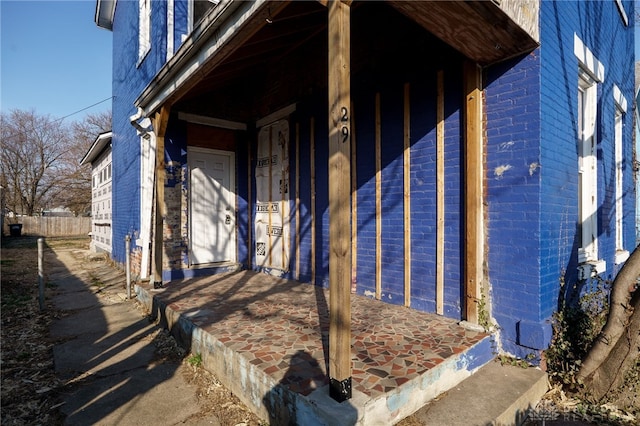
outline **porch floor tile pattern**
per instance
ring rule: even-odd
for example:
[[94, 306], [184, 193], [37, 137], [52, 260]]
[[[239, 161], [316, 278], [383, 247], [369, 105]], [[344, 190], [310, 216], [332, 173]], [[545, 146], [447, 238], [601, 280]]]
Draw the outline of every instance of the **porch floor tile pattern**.
[[[158, 291], [149, 289], [150, 293], [237, 352], [292, 391], [306, 395], [328, 383], [328, 314], [329, 292], [319, 287], [247, 270], [243, 271], [171, 282]], [[484, 338], [487, 334], [463, 328], [454, 320], [385, 303], [362, 296], [351, 295], [352, 323], [352, 387], [372, 398], [392, 390], [441, 363], [449, 356], [462, 352]]]

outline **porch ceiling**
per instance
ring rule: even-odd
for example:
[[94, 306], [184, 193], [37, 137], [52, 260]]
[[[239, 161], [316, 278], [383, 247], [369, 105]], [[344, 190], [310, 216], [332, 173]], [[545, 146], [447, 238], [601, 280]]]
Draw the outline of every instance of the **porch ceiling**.
[[[251, 83], [252, 78], [264, 72], [268, 65], [294, 51], [327, 28], [327, 10], [322, 2], [275, 1], [257, 0], [250, 9], [245, 2], [236, 3], [230, 0], [223, 0], [205, 19], [169, 62], [160, 71], [134, 104], [143, 108], [149, 115], [166, 103], [173, 105], [179, 102], [184, 107], [206, 94], [226, 87], [230, 82], [245, 79], [247, 85]], [[387, 0], [386, 3], [469, 58], [483, 65], [494, 63], [537, 48], [537, 42], [492, 1], [405, 1]], [[357, 8], [367, 3], [354, 1], [351, 8]]]
[[326, 8], [319, 3], [292, 1], [276, 15], [268, 10], [261, 19], [261, 29], [257, 31], [244, 43], [238, 46], [228, 58], [204, 76], [191, 91], [185, 94], [181, 101], [188, 101], [201, 95], [224, 87], [231, 81], [236, 81], [244, 77], [250, 79], [254, 74], [264, 72], [269, 63], [276, 62], [298, 48], [310, 39], [326, 29], [327, 23]]
[[535, 49], [539, 44], [504, 12], [494, 1], [470, 1], [466, 0], [446, 1], [404, 1], [386, 0], [390, 5], [469, 58], [482, 65], [487, 65], [504, 60]]

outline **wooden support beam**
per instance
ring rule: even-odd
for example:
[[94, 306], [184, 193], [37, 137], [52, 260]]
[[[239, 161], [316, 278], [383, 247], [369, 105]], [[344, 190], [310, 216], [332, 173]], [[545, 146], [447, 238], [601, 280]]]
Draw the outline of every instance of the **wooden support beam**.
[[296, 123], [295, 128], [295, 167], [296, 171], [295, 180], [295, 233], [295, 253], [296, 257], [295, 270], [295, 279], [300, 280], [300, 205], [300, 157], [299, 153], [300, 141], [300, 127], [299, 123]]
[[436, 204], [437, 208], [436, 217], [436, 313], [440, 315], [444, 315], [444, 244], [445, 240], [444, 236], [445, 224], [445, 199], [444, 195], [445, 191], [444, 142], [444, 81], [443, 70], [437, 72], [437, 82], [436, 143]]
[[311, 116], [310, 123], [310, 156], [311, 204], [310, 209], [311, 207], [311, 281], [315, 286], [316, 280], [316, 182], [315, 159], [315, 118]]
[[483, 279], [483, 258], [484, 254], [483, 231], [483, 151], [482, 128], [482, 70], [477, 64], [467, 61], [464, 65], [465, 123], [465, 234], [464, 242], [465, 254], [464, 258], [465, 272], [465, 310], [466, 320], [473, 323], [478, 323], [478, 305]]
[[247, 192], [247, 246], [248, 259], [247, 257], [248, 268], [251, 269], [253, 262], [253, 256], [255, 252], [253, 245], [253, 240], [252, 236], [255, 228], [253, 221], [252, 186], [253, 177], [252, 162], [252, 151], [251, 149], [253, 141], [248, 139], [247, 144], [247, 181], [248, 185]]
[[154, 254], [154, 271], [153, 282], [154, 288], [162, 287], [163, 282], [162, 275], [163, 270], [164, 236], [164, 224], [165, 210], [164, 191], [166, 171], [164, 153], [164, 139], [169, 117], [169, 106], [163, 106], [155, 115], [153, 119], [153, 127], [156, 139], [156, 161], [155, 184], [155, 218], [153, 250]]
[[356, 128], [353, 102], [352, 101], [351, 106], [351, 178], [351, 233], [352, 255], [352, 265], [351, 288], [351, 293], [356, 293], [357, 287], [357, 241], [358, 237], [357, 228], [357, 181], [356, 144]]
[[351, 194], [350, 175], [351, 114], [350, 85], [350, 6], [340, 1], [331, 1], [328, 6], [328, 92], [329, 118], [328, 122], [329, 140], [329, 289], [330, 296], [329, 321], [329, 372], [331, 397], [340, 402], [351, 398], [351, 303], [350, 299], [351, 277], [351, 259], [350, 198]]
[[[272, 227], [272, 220], [273, 186], [273, 166], [272, 162], [273, 156], [273, 126], [269, 126], [268, 130], [269, 132], [268, 142], [269, 154], [268, 169], [268, 204], [269, 202], [267, 217], [268, 217], [267, 232], [267, 263], [269, 267], [273, 267], [273, 262], [272, 258], [274, 245], [272, 239], [272, 235], [271, 231]], [[281, 212], [280, 208], [278, 212]]]
[[410, 84], [406, 83], [404, 87], [404, 149], [403, 164], [404, 192], [403, 196], [404, 206], [404, 306], [410, 307], [411, 301], [411, 204], [410, 200], [411, 192], [411, 175], [410, 136]]
[[376, 227], [375, 243], [376, 245], [376, 258], [375, 263], [376, 267], [375, 290], [375, 299], [381, 300], [382, 274], [382, 267], [381, 263], [382, 253], [382, 173], [381, 150], [381, 108], [380, 93], [376, 93], [375, 98], [375, 207], [376, 213], [375, 217]]

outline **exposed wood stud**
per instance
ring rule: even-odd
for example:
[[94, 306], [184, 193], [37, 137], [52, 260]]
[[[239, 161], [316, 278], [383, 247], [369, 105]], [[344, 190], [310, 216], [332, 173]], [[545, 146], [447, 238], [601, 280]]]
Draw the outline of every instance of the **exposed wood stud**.
[[252, 243], [252, 238], [254, 227], [252, 211], [253, 213], [252, 196], [252, 183], [253, 177], [252, 166], [251, 151], [252, 142], [247, 140], [247, 188], [248, 186], [247, 195], [247, 215], [248, 219], [247, 226], [247, 244], [248, 256], [247, 261], [249, 269], [252, 269], [254, 249]]
[[375, 299], [381, 300], [382, 274], [381, 260], [382, 254], [382, 176], [381, 153], [381, 118], [380, 93], [376, 93], [375, 100], [375, 193], [376, 215], [376, 268], [375, 291]]
[[351, 292], [356, 294], [357, 286], [357, 239], [358, 235], [357, 228], [357, 174], [356, 151], [356, 130], [354, 109], [353, 102], [351, 104], [351, 128], [352, 130], [351, 145], [351, 220], [352, 263], [352, 277]]
[[465, 121], [465, 210], [465, 236], [464, 240], [465, 254], [465, 310], [466, 320], [473, 323], [478, 323], [478, 302], [482, 284], [483, 270], [483, 252], [484, 248], [483, 239], [483, 164], [482, 135], [482, 72], [480, 66], [467, 60], [464, 65]]
[[440, 315], [444, 315], [444, 248], [445, 214], [444, 193], [445, 189], [444, 184], [445, 175], [444, 158], [444, 79], [443, 70], [437, 72], [437, 81], [436, 144], [436, 204], [437, 208], [436, 217], [436, 313]]
[[164, 189], [166, 172], [164, 154], [164, 139], [169, 117], [169, 106], [162, 106], [160, 110], [155, 115], [153, 121], [153, 126], [156, 137], [156, 147], [155, 208], [154, 244], [153, 248], [154, 256], [154, 287], [158, 287], [162, 286], [163, 258], [164, 249], [163, 245], [164, 241], [164, 222], [165, 212]]
[[[272, 210], [271, 205], [273, 202], [273, 166], [272, 162], [273, 156], [273, 126], [269, 126], [269, 135], [268, 139], [269, 143], [268, 145], [269, 149], [268, 174], [268, 200], [269, 204], [267, 218], [268, 216], [268, 226], [267, 230], [268, 248], [267, 253], [268, 258], [267, 263], [269, 266], [273, 266], [272, 253], [273, 249], [272, 234], [270, 230], [272, 229]], [[279, 209], [280, 213], [283, 210]]]
[[311, 203], [310, 210], [311, 208], [311, 283], [316, 284], [316, 184], [315, 161], [315, 118], [311, 116], [310, 123], [310, 157]]
[[351, 206], [350, 159], [352, 130], [351, 126], [350, 73], [350, 8], [348, 4], [338, 1], [330, 1], [328, 8], [328, 92], [329, 118], [328, 122], [329, 140], [329, 291], [329, 361], [330, 395], [339, 402], [351, 398], [351, 304], [350, 300], [351, 280]]
[[295, 229], [295, 253], [296, 257], [295, 270], [295, 279], [300, 280], [300, 156], [299, 152], [300, 142], [300, 127], [299, 123], [296, 123], [295, 128], [295, 167], [296, 171], [295, 180], [295, 220], [296, 224]]
[[[281, 139], [282, 133], [278, 130], [277, 142], [280, 147], [280, 166], [281, 171], [280, 178], [280, 204], [282, 215], [282, 221], [281, 225], [290, 229], [290, 223], [291, 219], [290, 212], [290, 189], [289, 144], [289, 136], [286, 137], [286, 145]], [[289, 270], [290, 266], [287, 259], [288, 259], [290, 251], [290, 240], [288, 237], [288, 241], [284, 241], [281, 245], [281, 262], [279, 267], [283, 270]], [[286, 157], [287, 167], [282, 167], [282, 163], [283, 165]]]
[[411, 193], [411, 175], [410, 134], [410, 84], [406, 83], [404, 87], [404, 150], [403, 165], [404, 171], [403, 175], [404, 181], [404, 192], [403, 196], [404, 206], [404, 305], [408, 308], [411, 304], [411, 205], [410, 197]]

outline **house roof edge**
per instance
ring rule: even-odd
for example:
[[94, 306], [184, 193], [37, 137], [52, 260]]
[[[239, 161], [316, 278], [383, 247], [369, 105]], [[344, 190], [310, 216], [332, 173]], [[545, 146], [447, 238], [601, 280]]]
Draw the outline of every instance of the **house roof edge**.
[[91, 163], [103, 150], [107, 144], [111, 142], [112, 138], [112, 131], [108, 131], [99, 134], [94, 141], [89, 149], [82, 159], [79, 165], [83, 165]]

